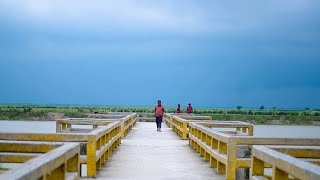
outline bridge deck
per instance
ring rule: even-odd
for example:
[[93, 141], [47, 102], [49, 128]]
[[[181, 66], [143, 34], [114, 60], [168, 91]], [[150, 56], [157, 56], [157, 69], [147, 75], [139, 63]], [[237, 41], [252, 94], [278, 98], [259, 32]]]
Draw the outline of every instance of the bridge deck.
[[210, 168], [209, 163], [205, 163], [203, 159], [188, 145], [188, 141], [182, 140], [170, 129], [163, 123], [162, 132], [157, 132], [155, 123], [138, 122], [131, 132], [122, 141], [122, 143], [98, 173], [96, 179], [177, 179], [224, 179], [224, 176], [217, 174], [214, 169]]

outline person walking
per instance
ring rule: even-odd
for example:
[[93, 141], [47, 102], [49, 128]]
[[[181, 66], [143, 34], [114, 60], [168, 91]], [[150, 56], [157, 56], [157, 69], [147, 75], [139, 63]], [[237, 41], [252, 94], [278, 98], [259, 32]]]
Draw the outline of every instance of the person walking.
[[176, 110], [176, 113], [181, 113], [180, 104], [178, 104], [178, 106]]
[[193, 109], [190, 103], [189, 102], [187, 109], [187, 114], [191, 114], [193, 111]]
[[161, 101], [162, 100], [158, 100], [157, 106], [155, 108], [154, 113], [156, 120], [157, 127], [157, 131], [161, 132], [161, 126], [162, 120], [165, 110], [164, 111], [164, 106], [162, 106]]

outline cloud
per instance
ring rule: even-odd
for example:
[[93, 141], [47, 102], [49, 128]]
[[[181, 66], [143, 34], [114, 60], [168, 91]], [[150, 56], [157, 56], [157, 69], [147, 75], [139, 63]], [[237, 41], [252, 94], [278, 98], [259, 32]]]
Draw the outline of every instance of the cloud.
[[152, 33], [155, 35], [162, 33], [173, 34], [183, 36], [218, 36], [222, 34], [233, 35], [233, 33], [240, 33], [246, 35], [269, 33], [275, 30], [282, 35], [294, 27], [299, 27], [307, 21], [316, 22], [319, 16], [316, 6], [320, 4], [316, 0], [298, 1], [278, 1], [272, 0], [246, 3], [230, 1], [221, 2], [205, 1], [201, 2], [195, 1], [163, 1], [159, 2], [122, 0], [118, 1], [105, 1], [99, 0], [95, 1], [75, 0], [64, 1], [62, 0], [45, 0], [41, 1], [31, 0], [20, 1], [14, 0], [6, 0], [0, 2], [0, 9], [6, 10], [6, 16], [10, 16], [15, 20], [21, 22], [25, 28], [34, 28], [56, 33], [79, 33], [115, 34], [137, 34]]
[[[34, 23], [34, 25], [51, 27], [56, 28], [62, 27], [63, 28], [73, 26], [88, 29], [102, 28], [103, 30], [116, 28], [124, 31], [149, 29], [160, 31], [188, 31], [201, 31], [205, 23], [193, 14], [188, 14], [184, 13], [180, 14], [169, 8], [163, 7], [158, 7], [157, 4], [151, 4], [141, 1], [135, 1], [137, 2], [122, 0], [124, 1], [97, 1], [93, 2], [80, 0], [80, 1], [73, 0], [67, 1], [53, 1], [47, 0], [41, 1], [27, 0], [25, 1], [7, 1], [1, 2], [3, 8], [5, 8], [12, 13], [14, 18]], [[174, 4], [172, 5], [176, 6], [179, 4]]]

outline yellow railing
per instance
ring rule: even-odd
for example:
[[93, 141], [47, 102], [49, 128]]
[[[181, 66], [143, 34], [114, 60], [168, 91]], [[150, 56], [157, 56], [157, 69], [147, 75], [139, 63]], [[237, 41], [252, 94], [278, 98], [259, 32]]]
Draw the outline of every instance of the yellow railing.
[[100, 167], [111, 154], [116, 147], [121, 143], [121, 125], [120, 121], [116, 121], [111, 123], [106, 126], [102, 126], [92, 130], [90, 133], [44, 133], [40, 134], [30, 133], [0, 133], [0, 140], [8, 140], [31, 141], [45, 141], [68, 142], [77, 142], [81, 143], [81, 157], [80, 164], [87, 164], [87, 177], [96, 177], [96, 171], [100, 169]]
[[[95, 177], [96, 173], [110, 156], [115, 148], [121, 143], [121, 127], [119, 122], [115, 122], [111, 124], [110, 124], [104, 128], [98, 128], [90, 133], [89, 135], [88, 133], [87, 146], [87, 155], [86, 159], [87, 167], [87, 176], [90, 177]], [[85, 160], [84, 158], [83, 163]]]
[[154, 113], [137, 113], [137, 121], [140, 122], [155, 122], [155, 120]]
[[216, 130], [212, 130], [211, 126], [207, 127], [203, 125], [208, 125], [208, 123], [200, 124], [202, 123], [190, 123], [189, 143], [193, 147], [203, 156], [205, 161], [210, 161], [211, 167], [217, 168], [217, 173], [222, 173], [226, 175], [226, 179], [231, 180], [236, 179], [236, 172], [237, 168], [251, 168], [251, 158], [241, 158], [237, 157], [239, 147], [245, 146], [260, 145], [290, 145], [313, 146], [320, 146], [320, 139], [307, 139], [285, 138], [260, 138], [247, 135], [250, 128], [248, 127], [245, 135], [241, 130], [241, 133], [234, 132], [234, 133], [227, 132], [227, 133], [220, 132]]
[[[0, 175], [0, 179], [10, 180], [31, 179], [29, 180], [38, 179], [45, 179], [49, 180], [64, 179], [79, 179], [80, 173], [80, 163], [79, 159], [80, 153], [80, 147], [79, 143], [60, 143], [38, 142], [30, 142], [8, 141], [0, 141], [0, 153], [1, 151], [0, 160], [1, 163], [24, 163], [22, 166], [9, 170], [3, 174]], [[39, 153], [46, 153], [40, 155]]]
[[93, 129], [97, 128], [99, 126], [105, 126], [115, 121], [103, 119], [97, 119], [79, 118], [68, 118], [66, 119], [57, 119], [56, 122], [56, 131], [57, 133], [62, 132], [71, 132], [75, 130], [75, 129], [72, 128], [72, 125], [92, 125]]
[[[188, 138], [189, 130], [189, 123], [194, 122], [211, 122], [211, 117], [207, 116], [187, 116], [190, 117], [188, 120], [182, 118], [177, 115], [179, 114], [173, 114], [165, 113], [165, 120], [166, 124], [184, 140]], [[183, 115], [183, 117], [186, 117], [186, 115]]]
[[[121, 137], [124, 138], [133, 127], [135, 125], [137, 116], [136, 113], [133, 113], [129, 115], [109, 115], [104, 117], [110, 117], [108, 118], [107, 119], [101, 118], [103, 119], [91, 118], [75, 118], [57, 119], [56, 122], [56, 132], [72, 132], [72, 125], [91, 125], [94, 127], [92, 128], [97, 128], [99, 126], [105, 126], [111, 123], [116, 121], [120, 121], [121, 125]], [[111, 117], [122, 117], [118, 119], [110, 119], [110, 118]]]
[[[253, 126], [252, 124], [238, 121], [217, 121], [209, 120], [212, 118], [209, 116], [194, 116], [196, 115], [191, 116], [176, 114], [171, 114], [167, 113], [165, 114], [166, 124], [170, 127], [171, 127], [173, 131], [177, 133], [182, 139], [186, 139], [188, 138], [189, 130], [189, 124], [194, 122], [201, 123], [209, 123], [206, 125], [216, 128], [221, 128], [225, 127], [232, 128], [237, 128], [237, 132], [239, 133], [241, 132], [245, 134], [248, 133], [248, 135], [253, 135]], [[183, 118], [188, 118], [186, 119]]]
[[204, 121], [208, 120], [212, 120], [212, 117], [210, 116], [202, 116], [196, 115], [180, 114], [175, 114], [175, 116], [177, 116], [183, 119], [188, 120], [195, 120], [202, 121], [200, 120]]
[[[309, 146], [305, 147], [297, 146], [253, 146], [252, 152], [251, 179], [272, 179], [274, 180], [279, 179], [283, 180], [291, 178], [305, 180], [320, 180], [320, 147]], [[269, 174], [268, 174], [266, 169], [270, 169]]]
[[121, 124], [122, 122], [121, 129], [121, 137], [124, 138], [134, 126], [136, 124], [137, 114], [135, 113], [132, 114], [127, 116], [123, 118], [122, 117]]
[[120, 119], [128, 115], [130, 113], [119, 113], [113, 114], [115, 113], [100, 114], [96, 114], [92, 113], [94, 114], [88, 114], [88, 118], [95, 118], [110, 119]]

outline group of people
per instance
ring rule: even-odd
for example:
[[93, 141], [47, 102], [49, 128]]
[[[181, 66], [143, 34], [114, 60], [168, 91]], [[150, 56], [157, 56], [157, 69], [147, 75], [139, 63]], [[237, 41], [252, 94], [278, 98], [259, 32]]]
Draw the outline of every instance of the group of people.
[[[164, 113], [165, 112], [164, 107], [161, 103], [161, 100], [158, 100], [157, 105], [155, 108], [154, 112], [155, 118], [156, 116], [157, 131], [161, 132], [161, 126], [162, 120]], [[190, 103], [189, 102], [187, 109], [187, 114], [191, 114], [193, 111], [193, 109]], [[178, 106], [176, 110], [176, 113], [181, 113], [180, 103], [179, 105], [178, 103]]]
[[[189, 102], [186, 112], [188, 113], [186, 114], [191, 114], [193, 111], [193, 109], [190, 103]], [[181, 113], [180, 103], [179, 105], [178, 103], [178, 106], [176, 110], [176, 113]]]

